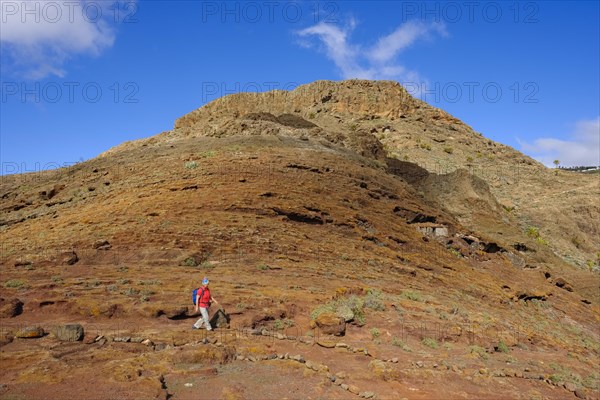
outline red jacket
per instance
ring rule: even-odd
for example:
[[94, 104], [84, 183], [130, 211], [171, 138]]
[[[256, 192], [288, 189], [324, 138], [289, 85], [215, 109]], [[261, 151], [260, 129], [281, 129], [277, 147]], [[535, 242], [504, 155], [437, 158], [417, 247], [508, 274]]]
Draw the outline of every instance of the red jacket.
[[210, 307], [210, 302], [211, 296], [210, 291], [208, 287], [200, 287], [198, 290], [198, 296], [200, 297], [198, 303], [199, 307], [206, 308]]

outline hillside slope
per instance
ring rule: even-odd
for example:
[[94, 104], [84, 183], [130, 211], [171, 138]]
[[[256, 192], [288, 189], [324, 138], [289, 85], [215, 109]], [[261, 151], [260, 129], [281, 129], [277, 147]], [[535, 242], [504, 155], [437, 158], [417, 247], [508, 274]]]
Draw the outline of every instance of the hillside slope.
[[[174, 130], [141, 141], [124, 144], [96, 158], [67, 169], [4, 177], [0, 184], [1, 357], [0, 398], [118, 397], [123, 398], [358, 398], [357, 394], [379, 398], [499, 398], [598, 398], [598, 375], [600, 303], [598, 274], [565, 262], [548, 246], [523, 232], [524, 210], [507, 212], [494, 184], [460, 168], [444, 176], [398, 157], [381, 135], [400, 135], [399, 125], [422, 118], [428, 131], [451, 127], [469, 136], [470, 128], [445, 113], [407, 96], [401, 87], [387, 82], [318, 82], [290, 92], [230, 95], [178, 119]], [[230, 320], [219, 314], [216, 332], [191, 331], [194, 318], [188, 295], [205, 274]], [[14, 338], [24, 326], [39, 325], [51, 332], [64, 323], [82, 323], [86, 332], [83, 342], [63, 342], [51, 334], [39, 339]], [[544, 168], [508, 147], [500, 154], [536, 168]], [[553, 229], [538, 225], [545, 239]], [[596, 209], [580, 198], [593, 217]], [[595, 244], [593, 236], [579, 246]]]

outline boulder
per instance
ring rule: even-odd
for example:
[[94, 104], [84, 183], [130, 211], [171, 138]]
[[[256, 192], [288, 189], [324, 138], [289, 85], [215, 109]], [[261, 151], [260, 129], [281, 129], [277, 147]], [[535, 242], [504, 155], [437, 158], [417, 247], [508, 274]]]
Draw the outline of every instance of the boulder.
[[93, 248], [99, 250], [109, 250], [112, 246], [107, 240], [101, 239], [96, 241], [95, 241], [93, 245]]
[[21, 329], [14, 335], [18, 338], [38, 338], [42, 337], [46, 334], [45, 333], [44, 329], [38, 326], [30, 326]]
[[68, 252], [63, 255], [63, 263], [67, 265], [73, 265], [79, 261], [78, 255], [73, 251], [69, 252]]
[[221, 328], [228, 328], [230, 319], [229, 316], [225, 313], [223, 309], [219, 309], [212, 317], [210, 320], [210, 323], [212, 327]]
[[337, 336], [341, 336], [345, 335], [346, 323], [343, 318], [340, 317], [334, 313], [328, 312], [319, 315], [315, 320], [317, 327], [325, 334], [331, 334]]
[[16, 298], [11, 299], [7, 300], [0, 298], [0, 318], [10, 318], [19, 315], [23, 312], [23, 302]]
[[82, 325], [78, 324], [69, 324], [57, 326], [53, 332], [54, 336], [58, 339], [62, 341], [78, 341], [83, 339], [84, 335], [84, 329]]

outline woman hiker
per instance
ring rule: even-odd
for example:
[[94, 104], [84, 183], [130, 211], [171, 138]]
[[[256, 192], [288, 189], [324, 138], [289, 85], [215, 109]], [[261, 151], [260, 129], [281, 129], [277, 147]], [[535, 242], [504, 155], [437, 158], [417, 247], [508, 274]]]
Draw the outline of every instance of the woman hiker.
[[200, 310], [201, 318], [197, 320], [195, 324], [193, 324], [192, 329], [200, 329], [203, 323], [208, 331], [212, 330], [209, 320], [209, 314], [208, 310], [212, 301], [213, 301], [217, 304], [219, 304], [215, 298], [211, 296], [210, 291], [208, 287], [209, 281], [205, 276], [202, 281], [202, 287], [197, 290], [195, 301], [195, 311], [196, 315]]

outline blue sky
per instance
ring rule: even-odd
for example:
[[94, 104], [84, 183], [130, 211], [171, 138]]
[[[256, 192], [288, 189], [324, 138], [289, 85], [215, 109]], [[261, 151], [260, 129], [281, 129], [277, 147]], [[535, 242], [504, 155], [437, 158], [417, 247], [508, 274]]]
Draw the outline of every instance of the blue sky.
[[233, 92], [288, 89], [320, 79], [339, 80], [353, 78], [388, 79], [399, 81], [416, 96], [451, 113], [486, 136], [520, 150], [550, 165], [555, 158], [565, 165], [600, 165], [600, 9], [598, 1], [572, 2], [440, 2], [404, 1], [390, 2], [332, 1], [310, 2], [270, 1], [231, 2], [155, 1], [122, 2], [104, 1], [80, 1], [28, 2], [1, 0], [0, 37], [0, 152], [3, 174], [33, 171], [67, 165], [90, 158], [125, 141], [146, 137], [171, 129], [176, 118], [220, 96]]

